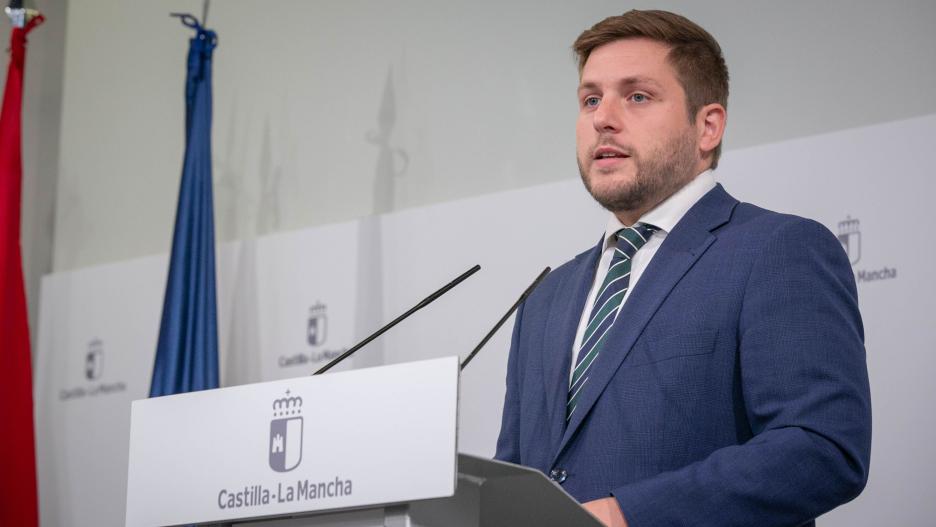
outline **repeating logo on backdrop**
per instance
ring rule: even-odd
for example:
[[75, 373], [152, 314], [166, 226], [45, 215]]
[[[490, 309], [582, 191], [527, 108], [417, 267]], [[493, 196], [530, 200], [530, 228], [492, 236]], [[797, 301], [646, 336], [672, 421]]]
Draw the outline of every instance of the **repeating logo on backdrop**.
[[877, 263], [878, 259], [873, 251], [870, 255], [871, 266], [867, 267], [869, 258], [864, 259], [863, 269], [856, 266], [863, 258], [863, 242], [859, 219], [847, 216], [845, 220], [838, 222], [838, 238], [851, 263], [855, 276], [856, 283], [859, 284], [896, 279], [898, 275], [896, 268], [886, 265], [881, 266]]
[[100, 379], [103, 369], [103, 343], [99, 338], [95, 338], [88, 343], [88, 350], [85, 356], [85, 376], [88, 381]]
[[324, 345], [327, 335], [327, 308], [325, 304], [318, 302], [310, 308], [310, 310], [307, 327], [307, 341], [309, 345], [314, 347]]
[[289, 354], [280, 355], [277, 359], [277, 365], [281, 368], [304, 366], [334, 359], [343, 353], [346, 349], [331, 349], [325, 346], [329, 335], [329, 323], [326, 304], [316, 299], [315, 304], [309, 307], [307, 317], [294, 319], [296, 323], [295, 327], [298, 331], [294, 334], [298, 337], [302, 335], [301, 330], [303, 324], [305, 328], [305, 342], [307, 347], [294, 351]]
[[[78, 400], [87, 397], [92, 397], [115, 394], [125, 392], [127, 388], [127, 382], [113, 379], [121, 373], [119, 368], [110, 367], [108, 376], [104, 377], [105, 347], [102, 337], [93, 336], [84, 346], [76, 347], [74, 352], [75, 356], [71, 368], [75, 368], [66, 380], [70, 385], [60, 386], [59, 391], [59, 401], [66, 401]], [[83, 377], [82, 382], [73, 382], [77, 381]]]
[[861, 240], [860, 223], [858, 219], [852, 219], [849, 215], [846, 219], [838, 223], [838, 237], [853, 266], [861, 260]]
[[298, 467], [302, 458], [303, 430], [303, 419], [301, 415], [303, 400], [298, 396], [290, 396], [291, 391], [287, 390], [284, 397], [273, 401], [272, 407], [274, 419], [270, 422], [269, 451], [269, 464], [272, 469], [278, 472], [288, 472]]

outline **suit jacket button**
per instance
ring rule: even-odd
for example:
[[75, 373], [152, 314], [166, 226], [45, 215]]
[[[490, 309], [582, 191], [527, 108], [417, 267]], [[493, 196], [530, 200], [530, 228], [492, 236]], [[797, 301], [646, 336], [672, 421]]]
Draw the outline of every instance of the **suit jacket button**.
[[550, 471], [549, 478], [557, 483], [562, 484], [567, 478], [567, 470], [559, 468], [555, 468]]

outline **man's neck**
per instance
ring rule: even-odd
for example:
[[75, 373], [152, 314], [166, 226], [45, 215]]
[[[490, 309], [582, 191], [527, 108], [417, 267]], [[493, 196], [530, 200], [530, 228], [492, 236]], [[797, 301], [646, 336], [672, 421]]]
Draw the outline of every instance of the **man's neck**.
[[642, 216], [658, 204], [664, 200], [660, 200], [651, 206], [643, 208], [639, 210], [623, 211], [614, 211], [613, 213], [624, 226], [632, 226], [637, 223]]
[[670, 197], [686, 186], [690, 182], [695, 178], [690, 178], [680, 185], [666, 193], [662, 193], [652, 200], [647, 200], [647, 203], [636, 209], [620, 211], [613, 211], [614, 214], [623, 225], [630, 227], [637, 223], [644, 215], [658, 206]]

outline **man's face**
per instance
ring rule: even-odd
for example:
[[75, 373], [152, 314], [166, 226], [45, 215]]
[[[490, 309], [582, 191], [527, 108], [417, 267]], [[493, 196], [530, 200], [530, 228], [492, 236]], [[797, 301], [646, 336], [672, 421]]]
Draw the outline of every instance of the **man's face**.
[[613, 212], [645, 212], [683, 186], [695, 176], [700, 155], [695, 127], [689, 121], [686, 108], [686, 96], [673, 68], [666, 59], [669, 49], [666, 45], [647, 39], [626, 39], [602, 45], [592, 51], [583, 69], [578, 94], [580, 112], [577, 123], [577, 154], [580, 173], [587, 189], [600, 204]]

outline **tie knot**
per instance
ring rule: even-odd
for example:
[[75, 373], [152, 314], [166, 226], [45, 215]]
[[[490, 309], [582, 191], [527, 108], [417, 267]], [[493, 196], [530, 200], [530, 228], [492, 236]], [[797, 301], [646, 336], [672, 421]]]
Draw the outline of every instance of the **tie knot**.
[[653, 233], [658, 229], [651, 225], [642, 223], [638, 223], [631, 227], [626, 227], [616, 231], [617, 247], [628, 259], [633, 258], [634, 254], [647, 242]]

